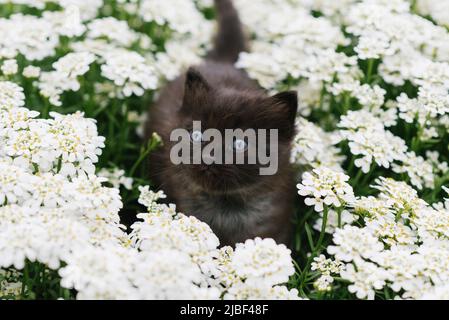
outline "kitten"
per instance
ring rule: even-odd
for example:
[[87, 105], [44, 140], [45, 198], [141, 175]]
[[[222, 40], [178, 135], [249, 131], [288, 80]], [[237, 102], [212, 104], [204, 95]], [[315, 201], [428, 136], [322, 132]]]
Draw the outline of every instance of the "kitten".
[[[179, 210], [187, 214], [193, 215], [208, 224], [219, 238], [221, 245], [233, 245], [258, 236], [274, 238], [278, 243], [288, 244], [291, 238], [292, 226], [294, 185], [293, 174], [289, 161], [291, 142], [295, 134], [295, 119], [297, 108], [297, 92], [283, 92], [271, 97], [254, 83], [243, 71], [236, 69], [233, 65], [238, 58], [239, 53], [246, 50], [245, 39], [239, 18], [231, 0], [214, 0], [218, 14], [219, 29], [213, 50], [201, 65], [189, 69], [187, 73], [170, 83], [162, 91], [157, 102], [151, 107], [149, 121], [146, 127], [147, 138], [155, 131], [162, 137], [164, 145], [150, 156], [150, 168], [152, 181], [167, 193], [169, 200], [176, 203]], [[259, 164], [189, 165], [185, 164], [175, 165], [170, 161], [170, 151], [175, 142], [170, 142], [170, 133], [175, 129], [180, 128], [191, 129], [193, 120], [200, 121], [203, 129], [216, 128], [222, 132], [226, 129], [278, 129], [278, 172], [273, 175], [259, 175]]]

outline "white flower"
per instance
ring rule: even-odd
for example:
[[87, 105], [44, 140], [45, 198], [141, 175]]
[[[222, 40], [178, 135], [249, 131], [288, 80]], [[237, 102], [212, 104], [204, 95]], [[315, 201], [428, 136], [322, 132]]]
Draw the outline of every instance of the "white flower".
[[302, 183], [297, 185], [299, 195], [306, 197], [305, 204], [309, 206], [314, 206], [315, 211], [319, 212], [323, 211], [324, 205], [329, 206], [341, 207], [341, 206], [354, 200], [354, 194], [351, 186], [347, 182], [350, 177], [342, 173], [333, 171], [327, 168], [322, 167], [320, 168], [314, 169], [312, 173], [306, 172], [303, 175]]
[[98, 135], [94, 119], [86, 119], [83, 114], [79, 112], [69, 115], [63, 115], [53, 112], [50, 115], [55, 119], [51, 122], [51, 126], [48, 130], [52, 135], [53, 148], [57, 148], [53, 151], [55, 157], [58, 157], [57, 161], [60, 167], [60, 173], [66, 175], [72, 176], [80, 172], [85, 172], [89, 174], [93, 173], [95, 168], [93, 164], [97, 162], [102, 149], [104, 145], [105, 138]]
[[23, 92], [23, 88], [14, 83], [7, 81], [0, 81], [0, 112], [3, 108], [7, 110], [16, 107], [20, 107], [24, 105], [25, 97]]
[[[197, 29], [201, 24], [205, 22], [203, 18], [195, 7], [194, 1], [174, 0], [164, 2], [156, 0], [142, 0], [140, 6], [139, 11], [138, 11], [143, 20], [149, 22], [153, 21], [160, 25], [167, 23], [170, 28], [180, 33], [186, 33], [190, 32], [196, 34], [202, 31]], [[172, 9], [176, 7], [176, 11]]]
[[431, 163], [420, 156], [416, 156], [415, 152], [408, 152], [402, 162], [402, 164], [393, 164], [392, 168], [394, 172], [401, 173], [407, 173], [410, 178], [411, 184], [415, 186], [420, 190], [424, 188], [431, 188], [434, 186], [434, 182], [435, 178], [433, 172], [433, 167]]
[[103, 168], [98, 172], [98, 176], [102, 177], [107, 178], [109, 183], [115, 188], [119, 188], [122, 184], [127, 190], [131, 190], [132, 188], [133, 183], [133, 179], [125, 176], [125, 171], [117, 168], [113, 168], [112, 170], [108, 170], [108, 169]]
[[90, 52], [102, 58], [103, 57], [110, 52], [117, 50], [117, 46], [108, 42], [103, 39], [92, 39], [86, 38], [86, 39], [74, 42], [71, 43], [71, 48], [76, 52]]
[[106, 180], [92, 175], [90, 176], [80, 176], [73, 179], [72, 184], [69, 185], [65, 191], [67, 197], [72, 200], [67, 206], [72, 210], [82, 212], [87, 217], [93, 220], [97, 220], [101, 219], [114, 224], [118, 224], [120, 219], [118, 213], [123, 205], [121, 201], [118, 189], [102, 187], [102, 183]]
[[115, 246], [99, 247], [87, 246], [81, 250], [76, 250], [66, 258], [67, 265], [58, 271], [62, 279], [61, 286], [67, 288], [75, 288], [78, 292], [78, 299], [126, 299], [139, 298], [130, 280], [126, 275], [130, 272], [127, 268], [132, 268], [136, 252]]
[[408, 225], [404, 225], [402, 221], [395, 222], [395, 216], [389, 215], [388, 216], [378, 217], [373, 219], [367, 218], [365, 219], [366, 227], [370, 232], [381, 240], [388, 245], [392, 246], [396, 245], [413, 246], [417, 240], [416, 232], [412, 230]]
[[187, 69], [189, 66], [198, 64], [201, 62], [201, 58], [200, 54], [203, 53], [197, 48], [191, 44], [180, 41], [168, 41], [165, 45], [165, 52], [158, 52], [155, 57], [156, 61], [153, 63], [156, 70], [160, 75], [168, 80], [173, 80], [180, 75], [181, 71]]
[[261, 86], [267, 89], [271, 89], [275, 87], [275, 85], [283, 79], [287, 77], [287, 72], [282, 69], [278, 61], [278, 56], [281, 54], [278, 48], [271, 49], [272, 51], [267, 53], [261, 52], [255, 52], [250, 54], [244, 52], [240, 53], [239, 59], [236, 65], [237, 68], [245, 69], [248, 73], [250, 77], [257, 80]]
[[321, 275], [313, 284], [315, 288], [319, 291], [324, 292], [333, 290], [332, 289], [332, 284], [334, 280], [334, 279], [332, 276], [324, 274], [325, 275]]
[[442, 285], [444, 286], [440, 286], [434, 287], [426, 292], [425, 291], [419, 299], [422, 300], [449, 300], [449, 285]]
[[340, 150], [335, 145], [335, 140], [332, 134], [324, 131], [319, 127], [303, 118], [298, 118], [297, 123], [298, 133], [295, 137], [291, 153], [291, 162], [303, 165], [310, 165], [314, 168], [322, 166], [338, 171], [342, 171], [341, 164], [344, 159], [344, 157], [339, 154]]
[[358, 111], [351, 111], [346, 115], [342, 116], [338, 126], [343, 129], [340, 132], [343, 138], [348, 140], [350, 149], [352, 154], [359, 156], [354, 162], [355, 166], [360, 168], [365, 173], [369, 172], [373, 161], [378, 165], [387, 168], [396, 160], [403, 160], [407, 147], [404, 140], [385, 129], [380, 119], [376, 117], [371, 113], [364, 110]]
[[341, 276], [345, 279], [349, 280], [352, 284], [348, 286], [349, 292], [356, 294], [357, 298], [362, 299], [366, 298], [372, 300], [375, 298], [375, 290], [380, 290], [386, 285], [386, 281], [390, 279], [390, 274], [385, 270], [378, 267], [373, 263], [366, 262], [362, 260], [356, 260], [355, 266], [352, 264], [347, 264], [345, 270], [341, 271]]
[[132, 123], [137, 123], [138, 125], [136, 128], [136, 133], [139, 137], [143, 138], [144, 136], [145, 124], [147, 123], [148, 117], [148, 112], [143, 112], [145, 113], [140, 114], [136, 112], [130, 111], [127, 116], [127, 120]]
[[289, 276], [293, 274], [294, 270], [290, 255], [290, 250], [283, 245], [277, 245], [273, 239], [267, 239], [256, 238], [253, 240], [248, 240], [243, 244], [237, 244], [231, 263], [237, 275], [245, 279], [246, 282], [257, 283], [261, 282], [270, 285], [280, 284], [288, 281]]
[[98, 11], [104, 4], [104, 0], [91, 0], [87, 2], [83, 0], [59, 0], [59, 5], [65, 8], [77, 7], [80, 13], [82, 21], [89, 20], [93, 18], [97, 15]]
[[432, 151], [428, 150], [427, 152], [426, 150], [426, 156], [429, 162], [433, 165], [435, 171], [439, 173], [443, 173], [447, 171], [448, 169], [448, 163], [439, 159], [440, 157], [440, 155], [438, 151]]
[[361, 60], [372, 59], [378, 59], [386, 55], [390, 55], [394, 54], [394, 50], [391, 46], [388, 38], [385, 34], [378, 32], [367, 32], [360, 37], [357, 45], [354, 49], [358, 56]]
[[368, 108], [374, 112], [378, 111], [380, 107], [384, 104], [384, 97], [387, 92], [378, 85], [372, 86], [372, 87], [366, 84], [362, 84], [364, 85], [357, 86], [354, 91], [353, 95], [357, 98], [360, 104], [365, 107]]
[[9, 204], [22, 204], [33, 194], [34, 190], [32, 183], [37, 180], [35, 177], [27, 173], [22, 169], [18, 167], [4, 163], [0, 163], [0, 205]]
[[162, 190], [161, 190], [157, 192], [156, 193], [149, 189], [149, 186], [140, 186], [138, 187], [140, 194], [138, 201], [141, 204], [145, 206], [150, 210], [156, 202], [160, 199], [166, 198], [166, 196]]
[[8, 58], [12, 58], [19, 53], [23, 54], [27, 60], [42, 60], [54, 54], [56, 46], [59, 44], [58, 38], [58, 34], [53, 31], [53, 24], [45, 19], [29, 15], [14, 14], [8, 19], [0, 19], [0, 32], [2, 35], [2, 39], [0, 39], [0, 56], [5, 54]]
[[25, 67], [23, 71], [23, 76], [27, 78], [38, 78], [40, 74], [41, 69], [38, 67], [30, 65], [30, 66]]
[[428, 205], [427, 203], [418, 197], [417, 191], [409, 186], [404, 182], [400, 181], [396, 181], [390, 178], [381, 177], [376, 179], [373, 188], [377, 189], [381, 191], [379, 197], [389, 202], [392, 207], [401, 211], [405, 214], [414, 214], [418, 210]]
[[63, 11], [43, 11], [43, 18], [48, 21], [52, 23], [52, 30], [60, 35], [70, 37], [81, 36], [87, 28], [82, 24], [79, 7], [75, 6], [66, 6]]
[[80, 88], [80, 84], [77, 79], [67, 77], [65, 74], [54, 71], [48, 72], [41, 72], [38, 84], [39, 91], [41, 95], [49, 99], [49, 102], [53, 105], [58, 106], [62, 105], [61, 99], [61, 95], [66, 91], [78, 91]]
[[118, 20], [113, 17], [107, 17], [103, 18], [97, 19], [89, 23], [87, 37], [93, 39], [101, 38], [105, 37], [118, 44], [122, 46], [129, 46], [137, 40], [138, 36], [133, 30], [129, 28], [128, 24], [124, 21]]
[[449, 10], [448, 3], [444, 1], [424, 0], [419, 0], [417, 3], [417, 8], [420, 13], [424, 15], [430, 15], [437, 23], [448, 26], [449, 24], [449, 18], [445, 13]]
[[449, 99], [448, 88], [444, 86], [428, 85], [419, 87], [418, 98], [412, 99], [408, 98], [406, 94], [402, 93], [397, 99], [399, 113], [399, 117], [411, 124], [416, 118], [422, 126], [426, 125], [429, 118], [436, 118], [439, 116], [449, 113]]
[[135, 52], [123, 50], [116, 50], [106, 55], [105, 58], [106, 62], [101, 66], [102, 74], [105, 78], [112, 80], [116, 86], [121, 87], [124, 96], [128, 97], [134, 94], [141, 97], [146, 89], [155, 89], [158, 84], [158, 79], [155, 74], [154, 68], [146, 62], [142, 56]]
[[383, 249], [383, 245], [379, 242], [377, 238], [373, 236], [369, 230], [365, 228], [360, 228], [353, 226], [346, 225], [341, 229], [337, 229], [333, 236], [333, 241], [335, 245], [328, 246], [327, 250], [329, 254], [333, 255], [338, 259], [342, 261], [348, 262], [360, 259], [360, 257], [369, 258]]
[[225, 300], [286, 300], [300, 300], [297, 289], [288, 290], [285, 286], [278, 286], [272, 287], [263, 283], [254, 283], [250, 285], [241, 283], [230, 288], [228, 292], [224, 296]]
[[219, 295], [219, 291], [214, 288], [204, 288], [207, 292], [203, 292], [198, 286], [203, 277], [200, 268], [190, 258], [186, 253], [179, 250], [164, 250], [155, 252], [149, 252], [141, 256], [141, 260], [136, 265], [136, 271], [133, 276], [133, 282], [138, 286], [140, 293], [144, 299], [189, 299], [193, 297], [196, 299], [206, 298], [210, 299], [212, 298], [217, 299]]
[[[215, 249], [219, 244], [218, 238], [213, 233], [208, 225], [200, 221], [194, 217], [188, 217], [181, 214], [178, 214], [176, 219], [172, 220], [174, 207], [161, 205], [159, 208], [153, 208], [148, 218], [141, 215], [137, 216], [146, 220], [133, 224], [132, 229], [131, 238], [134, 242], [136, 247], [144, 251], [150, 251], [156, 248], [161, 249], [177, 249], [189, 254], [201, 264], [207, 256], [209, 251]], [[160, 210], [165, 212], [161, 214]]]
[[65, 77], [73, 78], [77, 78], [77, 77], [85, 74], [89, 69], [89, 65], [95, 61], [95, 57], [92, 53], [86, 52], [79, 52], [75, 53], [70, 53], [64, 56], [52, 65], [56, 71]]
[[326, 275], [335, 274], [339, 274], [343, 269], [343, 265], [340, 261], [336, 260], [328, 259], [322, 254], [320, 254], [320, 256], [314, 258], [312, 263], [311, 264], [311, 269], [312, 271], [316, 270], [323, 274], [328, 274]]
[[70, 53], [62, 57], [52, 65], [56, 71], [42, 72], [38, 84], [40, 90], [40, 94], [49, 99], [50, 103], [56, 106], [61, 106], [62, 104], [60, 100], [62, 94], [67, 91], [78, 91], [81, 86], [77, 78], [78, 77], [83, 75], [89, 70], [89, 66], [95, 61], [95, 55], [88, 52], [76, 52], [74, 53]]
[[4, 61], [1, 67], [1, 71], [2, 71], [4, 75], [13, 75], [17, 73], [18, 71], [18, 65], [16, 60], [14, 59], [9, 59]]
[[7, 270], [0, 269], [0, 298], [5, 299], [12, 296], [19, 296], [22, 290], [22, 282], [19, 281], [22, 275], [18, 272], [14, 270], [10, 270], [6, 271]]
[[372, 196], [367, 197], [362, 197], [358, 198], [350, 205], [353, 209], [355, 214], [365, 217], [365, 216], [370, 217], [375, 217], [373, 218], [381, 217], [389, 215], [394, 215], [393, 204], [394, 206], [394, 201], [388, 198], [384, 199], [379, 199]]
[[416, 212], [416, 216], [412, 220], [414, 225], [418, 227], [418, 232], [419, 236], [425, 239], [440, 238], [446, 237], [445, 238], [449, 239], [449, 212], [446, 208], [438, 210], [428, 207], [430, 208], [424, 208]]

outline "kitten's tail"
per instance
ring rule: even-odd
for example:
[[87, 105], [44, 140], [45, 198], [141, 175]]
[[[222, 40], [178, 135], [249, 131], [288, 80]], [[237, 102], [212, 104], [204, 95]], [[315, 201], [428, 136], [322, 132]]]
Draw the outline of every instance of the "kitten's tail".
[[233, 63], [237, 61], [240, 52], [247, 51], [246, 41], [241, 22], [238, 13], [231, 0], [214, 0], [215, 6], [218, 16], [218, 33], [216, 36], [214, 49], [208, 54], [208, 58], [215, 61], [229, 63]]

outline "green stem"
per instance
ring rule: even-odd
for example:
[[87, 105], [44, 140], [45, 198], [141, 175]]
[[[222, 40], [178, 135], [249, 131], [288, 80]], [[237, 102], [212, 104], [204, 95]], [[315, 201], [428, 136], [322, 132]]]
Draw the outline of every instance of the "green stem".
[[365, 79], [366, 83], [370, 83], [371, 81], [372, 74], [374, 65], [374, 59], [369, 59], [367, 63], [367, 72], [366, 77]]
[[352, 170], [353, 172], [354, 166], [354, 156], [351, 156], [351, 158], [347, 171], [348, 174], [351, 174]]
[[133, 177], [135, 172], [138, 168], [142, 162], [150, 153], [151, 152], [161, 144], [160, 138], [156, 138], [155, 134], [154, 133], [153, 135], [148, 142], [147, 147], [141, 151], [141, 153], [139, 157], [135, 163], [134, 164], [129, 173], [129, 177]]
[[418, 152], [420, 148], [421, 137], [423, 132], [421, 125], [418, 125], [418, 131], [416, 136], [414, 138], [413, 136], [411, 148], [415, 153], [419, 153]]
[[411, 12], [415, 14], [417, 14], [417, 0], [412, 0], [411, 7]]
[[145, 158], [149, 155], [150, 151], [150, 150], [146, 149], [143, 153], [142, 152], [138, 159], [134, 164], [130, 171], [129, 176], [132, 177], [133, 177], [135, 172]]
[[306, 279], [309, 270], [313, 259], [321, 253], [321, 247], [324, 240], [328, 217], [328, 208], [325, 204], [323, 212], [323, 216], [321, 228], [319, 238], [316, 245], [314, 246], [314, 250], [308, 258], [306, 264], [300, 277], [300, 287], [302, 288]]
[[337, 211], [338, 219], [338, 228], [341, 228], [342, 226], [342, 209], [340, 208], [339, 207]]
[[355, 178], [353, 179], [351, 184], [354, 186], [358, 184], [359, 181], [363, 174], [363, 170], [362, 172], [361, 168], [358, 168], [358, 170]]
[[327, 227], [328, 211], [329, 211], [327, 206], [324, 206], [323, 217], [322, 224], [318, 241], [315, 247], [315, 248], [317, 252], [315, 255], [316, 256], [319, 252], [320, 254], [321, 250], [320, 248], [324, 239], [325, 235], [326, 225]]
[[22, 283], [21, 294], [21, 299], [26, 299], [26, 297], [25, 292], [28, 287], [29, 277], [29, 265], [28, 261], [25, 261], [25, 265], [23, 271]]
[[342, 114], [343, 115], [347, 114], [347, 113], [350, 109], [350, 101], [351, 97], [349, 93], [347, 92], [345, 92], [343, 96]]
[[49, 103], [48, 99], [45, 99], [44, 107], [42, 111], [42, 117], [46, 119], [49, 117], [50, 109], [51, 109], [50, 102]]
[[322, 84], [322, 88], [320, 92], [320, 97], [319, 104], [320, 110], [322, 109], [324, 102], [324, 97], [326, 93], [326, 89], [324, 81]]
[[384, 287], [384, 291], [385, 297], [388, 301], [389, 299], [390, 301], [391, 297], [390, 295], [387, 287]]
[[361, 183], [362, 186], [364, 186], [368, 183], [372, 176], [375, 171], [376, 167], [376, 163], [377, 162], [373, 161], [370, 168], [370, 171], [366, 174]]
[[432, 203], [436, 201], [437, 200], [437, 196], [440, 192], [442, 188], [442, 187], [449, 179], [449, 172], [448, 172], [441, 177], [436, 179], [434, 185], [434, 187], [431, 194], [430, 202]]

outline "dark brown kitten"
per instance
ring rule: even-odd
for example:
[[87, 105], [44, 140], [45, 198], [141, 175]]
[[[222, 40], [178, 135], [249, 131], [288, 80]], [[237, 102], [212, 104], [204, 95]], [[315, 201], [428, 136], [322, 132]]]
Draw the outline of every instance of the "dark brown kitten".
[[[180, 211], [192, 215], [209, 224], [219, 238], [222, 245], [233, 245], [258, 236], [274, 238], [277, 242], [289, 244], [292, 228], [292, 223], [294, 186], [293, 175], [289, 162], [290, 145], [295, 133], [294, 123], [297, 107], [297, 92], [284, 92], [270, 97], [242, 72], [233, 66], [240, 52], [245, 50], [245, 41], [237, 13], [230, 0], [216, 0], [219, 24], [219, 30], [214, 49], [203, 64], [194, 68], [190, 68], [188, 72], [166, 86], [155, 105], [151, 109], [146, 131], [147, 138], [155, 131], [162, 137], [164, 145], [150, 156], [151, 177], [158, 187], [166, 192], [170, 200], [176, 203]], [[226, 129], [279, 129], [278, 170], [276, 174], [269, 176], [259, 176], [259, 164], [249, 165], [174, 165], [170, 160], [170, 149], [176, 142], [170, 142], [170, 134], [174, 129], [183, 128], [190, 130], [194, 120], [201, 121], [202, 129], [215, 128], [222, 132]]]

